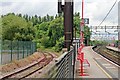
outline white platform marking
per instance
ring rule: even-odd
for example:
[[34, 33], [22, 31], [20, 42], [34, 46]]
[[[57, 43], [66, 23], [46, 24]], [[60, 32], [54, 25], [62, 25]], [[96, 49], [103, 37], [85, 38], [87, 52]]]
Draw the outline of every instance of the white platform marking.
[[111, 69], [116, 67], [107, 67], [105, 68], [110, 68]]
[[94, 58], [97, 59], [102, 59], [100, 58]]
[[101, 64], [105, 66], [110, 66], [112, 64], [106, 63], [108, 64]]

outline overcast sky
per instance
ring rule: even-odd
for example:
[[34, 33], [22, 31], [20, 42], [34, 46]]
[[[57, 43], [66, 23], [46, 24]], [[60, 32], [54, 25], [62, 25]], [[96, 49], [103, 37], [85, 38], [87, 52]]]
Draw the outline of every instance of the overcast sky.
[[[36, 14], [42, 16], [46, 15], [47, 14], [53, 15], [57, 14], [57, 0], [0, 0], [1, 6], [0, 4], [0, 9], [2, 9], [2, 12], [0, 11], [2, 14], [6, 14], [10, 12], [20, 13], [25, 14], [27, 14], [31, 16]], [[100, 23], [103, 19], [112, 6], [114, 4], [115, 0], [85, 0], [85, 4], [84, 17], [89, 18], [90, 20], [90, 25], [99, 25]], [[117, 12], [118, 14], [118, 4], [115, 5], [115, 6], [108, 17], [102, 25], [117, 25], [118, 16]], [[75, 1], [74, 6], [75, 6], [74, 8], [74, 12], [81, 12], [81, 1], [83, 0], [73, 0]]]
[[[42, 16], [47, 15], [45, 14], [53, 15], [53, 17], [56, 13], [57, 15], [57, 1], [59, 0], [0, 0], [0, 14], [6, 14], [12, 12], [16, 13], [27, 14], [31, 16], [35, 15], [36, 14]], [[84, 16], [85, 18], [89, 18], [90, 22], [89, 26], [93, 26], [96, 25], [97, 27], [106, 15], [116, 0], [85, 0], [85, 5]], [[102, 25], [104, 26], [105, 25], [114, 25], [114, 26], [118, 25], [118, 3], [117, 3], [109, 15], [103, 23]], [[75, 4], [74, 2], [74, 12], [80, 12], [81, 14], [81, 1], [83, 0], [74, 0]], [[117, 0], [119, 1], [120, 1], [120, 0]]]

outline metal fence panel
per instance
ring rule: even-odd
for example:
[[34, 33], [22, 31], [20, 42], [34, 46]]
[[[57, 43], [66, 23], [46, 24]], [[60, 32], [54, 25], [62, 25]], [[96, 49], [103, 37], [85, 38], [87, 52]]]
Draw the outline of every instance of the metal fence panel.
[[52, 62], [47, 65], [48, 66], [43, 69], [44, 72], [41, 73], [39, 77], [44, 78], [46, 78], [48, 80], [57, 80], [61, 79], [59, 80], [66, 79], [74, 79], [75, 75], [75, 64], [77, 53], [77, 49], [76, 48], [80, 45], [78, 43], [74, 43], [76, 44], [72, 44], [74, 45], [70, 47], [70, 51], [64, 53], [60, 56], [52, 61]]
[[2, 48], [1, 45], [2, 47], [2, 41], [0, 39], [0, 65], [2, 62], [1, 53], [3, 52], [1, 52]]
[[76, 53], [75, 49], [76, 47], [75, 46], [73, 47], [72, 48], [69, 52], [62, 53], [64, 54], [62, 55], [58, 58], [57, 59], [56, 61], [55, 59], [56, 62], [54, 66], [47, 72], [47, 76], [45, 77], [50, 78], [58, 79], [65, 78], [74, 78], [74, 73], [75, 69], [74, 71], [75, 67], [75, 58], [76, 54], [74, 53]]
[[0, 46], [0, 50], [1, 64], [5, 64], [15, 60], [18, 60], [26, 57], [32, 54], [34, 54], [32, 53], [36, 51], [36, 43], [31, 41], [15, 41], [3, 40], [5, 41], [1, 41]]

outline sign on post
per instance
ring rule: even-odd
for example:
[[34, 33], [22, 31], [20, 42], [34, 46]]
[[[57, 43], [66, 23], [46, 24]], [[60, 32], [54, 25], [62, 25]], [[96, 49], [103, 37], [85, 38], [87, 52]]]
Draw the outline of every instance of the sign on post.
[[84, 24], [89, 24], [89, 18], [84, 18]]

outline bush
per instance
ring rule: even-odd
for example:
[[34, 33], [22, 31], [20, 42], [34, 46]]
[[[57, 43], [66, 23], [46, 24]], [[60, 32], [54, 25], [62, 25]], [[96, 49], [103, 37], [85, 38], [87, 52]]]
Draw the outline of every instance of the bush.
[[48, 37], [44, 36], [46, 37], [41, 38], [41, 45], [45, 47], [46, 48], [48, 48], [50, 46], [49, 43], [49, 37]]
[[38, 48], [40, 48], [41, 44], [40, 46], [40, 39], [34, 39], [33, 42], [34, 42], [38, 45], [35, 46]]
[[55, 51], [59, 52], [60, 51], [61, 51], [64, 45], [64, 37], [61, 37], [57, 42], [56, 40]]

